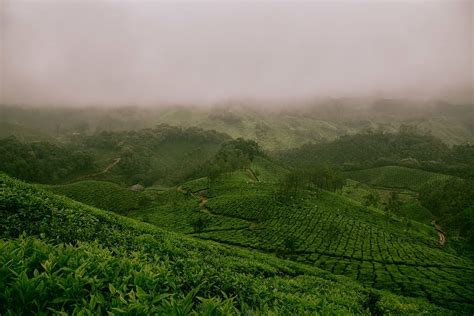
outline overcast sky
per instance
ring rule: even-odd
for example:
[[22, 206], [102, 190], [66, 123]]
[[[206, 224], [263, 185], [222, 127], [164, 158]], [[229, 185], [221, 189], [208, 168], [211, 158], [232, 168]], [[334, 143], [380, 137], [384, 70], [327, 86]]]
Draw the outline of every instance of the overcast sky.
[[371, 1], [255, 2], [247, 1], [233, 2], [69, 1], [22, 1], [0, 0], [1, 19], [1, 90], [4, 103], [71, 105], [116, 105], [129, 104], [152, 105], [168, 102], [211, 102], [231, 98], [279, 98], [325, 96], [439, 96], [457, 91], [466, 91], [473, 86], [473, 1]]

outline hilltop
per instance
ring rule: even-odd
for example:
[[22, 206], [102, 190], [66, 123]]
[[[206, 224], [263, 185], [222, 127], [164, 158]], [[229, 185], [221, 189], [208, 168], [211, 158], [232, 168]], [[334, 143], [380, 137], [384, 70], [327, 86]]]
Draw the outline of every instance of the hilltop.
[[[255, 140], [266, 150], [281, 150], [299, 147], [307, 143], [316, 143], [333, 140], [344, 135], [351, 135], [368, 131], [376, 131], [393, 133], [407, 127], [413, 128], [423, 134], [430, 134], [451, 146], [473, 141], [472, 123], [474, 116], [471, 105], [465, 104], [453, 104], [432, 102], [417, 102], [405, 100], [381, 100], [337, 98], [320, 100], [291, 100], [274, 104], [246, 100], [224, 102], [209, 106], [164, 105], [154, 108], [126, 107], [116, 108], [98, 108], [90, 107], [85, 109], [69, 108], [34, 108], [0, 105], [1, 123], [12, 128], [0, 129], [0, 138], [13, 135], [25, 140], [43, 140], [47, 138], [65, 142], [75, 135], [89, 135], [103, 131], [126, 131], [153, 128], [160, 123], [184, 128], [196, 127], [208, 130], [215, 130], [235, 138], [240, 137]], [[41, 131], [36, 139], [31, 131]]]

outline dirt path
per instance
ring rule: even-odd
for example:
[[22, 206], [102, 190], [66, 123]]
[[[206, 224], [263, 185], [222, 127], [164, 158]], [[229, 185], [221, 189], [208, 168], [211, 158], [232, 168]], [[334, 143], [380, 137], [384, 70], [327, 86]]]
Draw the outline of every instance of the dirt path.
[[201, 212], [207, 213], [208, 214], [212, 214], [206, 206], [207, 201], [208, 201], [207, 197], [200, 195], [199, 197], [200, 201], [199, 204]]
[[75, 179], [75, 181], [83, 179], [88, 178], [94, 177], [99, 175], [104, 174], [108, 172], [116, 165], [121, 161], [121, 158], [114, 158], [113, 162], [106, 166], [102, 171], [95, 173], [81, 176]]
[[110, 164], [101, 172], [99, 174], [107, 173], [112, 168], [121, 161], [121, 158], [115, 158], [113, 162]]
[[440, 225], [435, 222], [437, 221], [433, 219], [431, 223], [433, 225], [434, 225], [436, 232], [437, 230], [438, 238], [438, 242], [441, 246], [445, 244], [446, 240], [446, 236], [442, 229]]
[[253, 178], [258, 182], [260, 182], [260, 181], [253, 170], [250, 168], [248, 168], [246, 169]]
[[[212, 216], [219, 216], [233, 218], [237, 218], [241, 219], [242, 218], [236, 217], [234, 217], [226, 215], [215, 214], [210, 211], [207, 207], [206, 205], [208, 201], [208, 199], [205, 195], [201, 194], [206, 190], [200, 190], [195, 192], [191, 192], [192, 197], [196, 197], [200, 200], [199, 201], [200, 212], [208, 214]], [[259, 228], [257, 228], [257, 223], [249, 221], [249, 226], [236, 229], [237, 228], [228, 228], [215, 230], [216, 231], [225, 230], [235, 230], [250, 229], [254, 230]], [[177, 192], [185, 193], [189, 193], [181, 186], [178, 186], [176, 189]], [[210, 231], [214, 231], [214, 230], [208, 230]]]

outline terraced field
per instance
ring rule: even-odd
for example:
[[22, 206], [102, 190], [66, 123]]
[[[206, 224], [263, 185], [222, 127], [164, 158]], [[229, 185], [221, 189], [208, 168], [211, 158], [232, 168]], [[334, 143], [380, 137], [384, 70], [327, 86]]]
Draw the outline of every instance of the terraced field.
[[417, 314], [454, 315], [454, 311], [441, 308], [423, 300], [404, 297], [364, 287], [346, 278], [337, 277], [316, 268], [255, 252], [198, 240], [165, 231], [149, 225], [67, 199], [4, 176], [0, 175], [0, 254], [0, 313], [5, 315], [30, 314], [102, 314], [108, 311], [115, 314], [162, 315], [177, 315], [200, 314], [211, 315], [324, 314]]
[[220, 231], [244, 229], [250, 227], [250, 222], [237, 218], [233, 218], [220, 215], [211, 214], [200, 206], [200, 200], [198, 196], [192, 193], [186, 188], [181, 187], [171, 189], [159, 194], [151, 206], [129, 214], [130, 217], [146, 222], [152, 223], [156, 226], [184, 233], [193, 233], [194, 230], [192, 226], [193, 222], [199, 219], [204, 220], [206, 228], [203, 231]]
[[[366, 186], [352, 182], [352, 194], [341, 193], [303, 191], [298, 199], [291, 199], [281, 195], [274, 179], [265, 176], [267, 165], [257, 161], [260, 171], [244, 170], [224, 175], [212, 182], [205, 178], [196, 179], [177, 187], [157, 192], [148, 206], [129, 213], [130, 217], [154, 224], [159, 227], [191, 235], [198, 238], [274, 254], [311, 266], [321, 268], [335, 274], [347, 276], [368, 286], [406, 296], [420, 297], [430, 302], [464, 313], [474, 312], [474, 269], [471, 261], [454, 255], [447, 247], [442, 248], [437, 243], [437, 235], [432, 226], [416, 222], [409, 226], [396, 213], [389, 216], [375, 207], [366, 208], [361, 203], [361, 199], [366, 192], [377, 189], [383, 200], [384, 189]], [[406, 199], [402, 198], [404, 202], [416, 201], [416, 192], [405, 190]], [[201, 232], [196, 232], [192, 224], [199, 219], [206, 223]]]
[[[402, 223], [394, 220], [387, 220], [384, 215], [364, 208], [335, 194], [324, 192], [317, 196], [311, 196], [293, 205], [280, 204], [270, 195], [261, 194], [238, 196], [241, 194], [217, 196], [208, 200], [207, 206], [212, 213], [236, 217], [255, 222], [255, 225], [246, 229], [210, 232], [203, 233], [198, 237], [249, 248], [253, 248], [286, 256], [292, 259], [325, 269], [333, 273], [349, 276], [375, 288], [388, 289], [399, 294], [424, 297], [429, 300], [445, 306], [456, 304], [474, 307], [474, 270], [471, 263], [437, 247], [435, 231], [429, 226], [413, 231], [406, 231]], [[294, 249], [287, 249], [288, 240], [293, 240]]]
[[173, 208], [164, 198], [159, 206], [155, 205], [144, 212], [138, 212], [134, 217], [148, 221], [159, 226], [192, 234], [191, 221], [199, 216], [205, 218], [210, 224], [200, 233], [195, 233], [194, 237], [271, 253], [326, 270], [333, 273], [350, 277], [364, 284], [375, 288], [389, 290], [398, 294], [423, 298], [431, 302], [465, 312], [474, 310], [474, 271], [471, 261], [456, 256], [447, 249], [440, 248], [436, 242], [437, 236], [432, 226], [417, 223], [409, 227], [399, 218], [393, 216], [389, 218], [380, 210], [364, 207], [358, 202], [347, 198], [339, 194], [322, 191], [318, 193], [306, 192], [301, 199], [287, 201], [277, 195], [275, 184], [255, 181], [243, 171], [225, 177], [214, 184], [211, 191], [206, 190], [209, 183], [204, 178], [184, 185], [176, 192], [170, 191], [166, 194], [180, 194], [182, 203]]
[[120, 213], [125, 213], [137, 209], [141, 204], [146, 203], [146, 197], [140, 192], [135, 192], [111, 182], [102, 181], [86, 180], [64, 185], [44, 186], [47, 189], [55, 193], [66, 196], [73, 199], [95, 207]]

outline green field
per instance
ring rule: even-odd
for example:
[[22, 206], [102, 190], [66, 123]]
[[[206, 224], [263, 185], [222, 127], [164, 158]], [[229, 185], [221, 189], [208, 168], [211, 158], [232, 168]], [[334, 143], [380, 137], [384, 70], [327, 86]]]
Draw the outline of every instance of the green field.
[[370, 194], [376, 194], [380, 199], [378, 207], [383, 207], [388, 201], [392, 192], [395, 192], [401, 202], [400, 208], [393, 214], [399, 217], [413, 220], [421, 223], [430, 224], [434, 216], [429, 210], [422, 206], [418, 200], [418, 193], [410, 190], [403, 189], [374, 187], [349, 179], [348, 178], [341, 192], [342, 195], [360, 203], [365, 203], [366, 197]]
[[[255, 142], [207, 130], [160, 125], [153, 128], [133, 131], [104, 131], [75, 138], [65, 143], [35, 142], [27, 143], [11, 138], [2, 140], [0, 168], [8, 175], [0, 175], [0, 315], [32, 313], [145, 314], [174, 315], [203, 314], [218, 315], [369, 314], [373, 315], [440, 314], [470, 315], [474, 312], [473, 191], [471, 159], [474, 146], [466, 145], [450, 147], [429, 136], [403, 132], [395, 134], [369, 132], [277, 153], [268, 152]], [[249, 122], [218, 112], [203, 120], [219, 121], [227, 128]], [[285, 140], [276, 132], [277, 141], [291, 142], [292, 134]], [[141, 184], [138, 192], [130, 190], [134, 184]], [[33, 184], [24, 183], [9, 177], [15, 176]], [[299, 128], [296, 120], [291, 129]]]
[[363, 287], [348, 279], [334, 276], [317, 268], [254, 252], [185, 237], [169, 232], [61, 197], [2, 175], [1, 182], [0, 252], [0, 311], [4, 314], [43, 313], [103, 313], [107, 311], [119, 314], [169, 314], [180, 315], [195, 312], [212, 315], [229, 314], [295, 314], [306, 313], [329, 314], [452, 314], [448, 310], [437, 307], [424, 300], [407, 298]]
[[141, 192], [135, 192], [127, 188], [122, 187], [114, 183], [102, 181], [86, 180], [88, 181], [80, 181], [65, 185], [45, 186], [45, 188], [57, 194], [63, 195], [80, 202], [99, 208], [123, 214], [137, 209], [147, 204], [147, 196]]
[[[332, 273], [350, 277], [370, 287], [389, 290], [397, 294], [424, 298], [436, 304], [459, 310], [470, 309], [474, 307], [471, 297], [474, 295], [472, 262], [457, 256], [437, 245], [437, 235], [432, 226], [414, 222], [408, 227], [400, 217], [394, 216], [388, 218], [381, 210], [363, 207], [359, 202], [347, 198], [343, 195], [322, 191], [318, 193], [307, 192], [300, 201], [282, 201], [275, 196], [276, 188], [273, 184], [253, 180], [245, 170], [224, 177], [215, 183], [211, 191], [206, 191], [207, 182], [202, 180], [191, 185], [197, 193], [181, 193], [181, 197], [167, 201], [162, 199], [159, 204], [133, 214], [137, 218], [173, 230], [189, 233], [194, 232], [191, 225], [193, 218], [202, 217], [208, 221], [208, 225], [202, 232], [193, 234], [199, 238], [274, 254], [326, 270]], [[182, 199], [183, 204], [173, 206], [171, 202]], [[179, 192], [171, 190], [166, 194], [176, 196]], [[292, 240], [293, 250], [287, 247], [288, 240]], [[207, 200], [204, 205], [198, 206], [204, 196]]]

